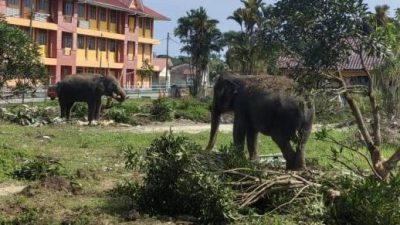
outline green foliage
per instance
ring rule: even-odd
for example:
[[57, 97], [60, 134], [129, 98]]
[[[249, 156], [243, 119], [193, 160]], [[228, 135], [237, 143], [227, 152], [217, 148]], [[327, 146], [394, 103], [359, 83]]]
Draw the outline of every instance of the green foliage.
[[201, 100], [189, 97], [185, 98], [183, 98], [179, 100], [177, 100], [176, 113], [177, 114], [186, 119], [193, 120], [193, 121], [206, 122], [206, 123], [210, 122], [211, 117], [210, 108], [211, 102], [206, 100]]
[[125, 109], [121, 108], [117, 108], [113, 107], [113, 108], [108, 109], [105, 115], [106, 118], [109, 119], [113, 120], [118, 123], [134, 123], [131, 116], [127, 113]]
[[83, 118], [87, 117], [88, 113], [88, 108], [86, 103], [80, 102], [75, 102], [71, 110], [72, 117]]
[[347, 177], [340, 180], [341, 196], [330, 204], [328, 215], [327, 222], [337, 224], [345, 224], [386, 225], [395, 225], [400, 224], [400, 212], [398, 208], [400, 204], [400, 176], [398, 175], [388, 183], [379, 181], [374, 177], [363, 179], [359, 179], [355, 180]]
[[51, 176], [58, 176], [63, 174], [64, 169], [57, 159], [52, 158], [50, 157], [46, 157], [40, 156], [35, 159], [31, 160], [29, 159], [23, 163], [20, 167], [13, 172], [13, 177], [17, 179], [34, 180], [36, 180]]
[[400, 71], [400, 60], [396, 60], [395, 62], [389, 63], [381, 68], [375, 72], [375, 76], [374, 76], [378, 91], [379, 91], [382, 109], [389, 118], [396, 117], [396, 118], [400, 116], [400, 79], [399, 75]]
[[15, 149], [2, 142], [1, 144], [0, 142], [0, 153], [2, 156], [0, 159], [0, 177], [4, 177], [9, 175], [15, 168], [17, 163], [21, 161], [29, 156], [25, 151], [19, 149]]
[[41, 63], [39, 49], [37, 45], [31, 41], [31, 39], [26, 32], [14, 26], [8, 25], [4, 19], [0, 18], [0, 78], [0, 87], [3, 87], [4, 83], [9, 80], [16, 79], [20, 81], [25, 80], [25, 86], [31, 86], [37, 84], [38, 82], [47, 83], [48, 81], [48, 75], [45, 66]]
[[137, 202], [140, 210], [152, 214], [157, 214], [174, 216], [179, 215], [191, 215], [197, 217], [203, 224], [220, 224], [225, 223], [230, 220], [230, 215], [235, 212], [235, 207], [233, 203], [233, 193], [231, 189], [225, 186], [222, 179], [216, 174], [204, 169], [204, 165], [200, 162], [196, 156], [202, 150], [200, 146], [188, 140], [186, 137], [178, 136], [169, 133], [155, 139], [147, 150], [144, 160], [141, 165], [141, 170], [145, 175], [143, 185], [139, 188], [137, 196]]
[[204, 72], [207, 68], [209, 61], [212, 52], [219, 52], [221, 49], [221, 32], [217, 27], [218, 21], [209, 18], [205, 8], [201, 7], [198, 9], [193, 9], [186, 13], [187, 15], [178, 19], [178, 27], [174, 30], [175, 36], [179, 37], [183, 45], [181, 51], [187, 53], [190, 57], [191, 64], [196, 68], [194, 82], [193, 81], [194, 89], [193, 95], [197, 96], [203, 86], [202, 81], [202, 77]]
[[152, 107], [150, 110], [150, 112], [154, 119], [158, 121], [169, 121], [173, 119], [174, 107], [173, 103], [167, 99], [165, 98], [160, 98], [153, 101]]
[[122, 183], [118, 183], [116, 187], [115, 187], [109, 191], [109, 194], [113, 197], [124, 199], [129, 206], [130, 207], [134, 207], [135, 201], [140, 198], [137, 194], [140, 194], [140, 185], [136, 182], [131, 180], [125, 179]]

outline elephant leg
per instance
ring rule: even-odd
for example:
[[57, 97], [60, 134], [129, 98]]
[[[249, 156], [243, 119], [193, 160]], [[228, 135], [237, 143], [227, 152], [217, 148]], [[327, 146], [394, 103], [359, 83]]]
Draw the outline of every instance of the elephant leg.
[[247, 146], [250, 160], [254, 160], [258, 161], [259, 160], [258, 149], [257, 150], [258, 144], [258, 132], [257, 132], [253, 129], [248, 129], [246, 134], [247, 140]]
[[246, 125], [245, 121], [241, 116], [237, 116], [235, 112], [235, 116], [233, 128], [233, 139], [234, 145], [238, 151], [244, 152], [244, 146], [246, 131]]
[[65, 101], [59, 100], [60, 112], [61, 116], [60, 114], [61, 118], [67, 117], [66, 116], [66, 104], [63, 102]]
[[73, 102], [69, 102], [64, 105], [66, 105], [65, 110], [65, 115], [67, 120], [70, 120], [70, 115], [71, 109], [74, 103]]
[[96, 101], [92, 101], [88, 102], [88, 119], [89, 125], [91, 124], [95, 117], [96, 103]]
[[274, 136], [272, 136], [272, 139], [279, 147], [280, 148], [284, 158], [286, 161], [286, 169], [288, 170], [292, 170], [296, 169], [295, 166], [296, 153], [295, 152], [292, 147], [290, 143], [290, 139]]
[[101, 98], [99, 98], [98, 100], [97, 98], [95, 105], [96, 105], [95, 109], [95, 113], [94, 118], [95, 120], [99, 120], [100, 116], [101, 106]]

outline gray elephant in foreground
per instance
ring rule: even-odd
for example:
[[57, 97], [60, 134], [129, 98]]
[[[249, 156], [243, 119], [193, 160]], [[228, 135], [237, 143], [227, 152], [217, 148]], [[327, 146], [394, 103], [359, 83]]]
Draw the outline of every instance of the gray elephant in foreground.
[[70, 119], [70, 110], [75, 102], [86, 102], [88, 105], [88, 120], [90, 125], [93, 120], [98, 120], [100, 115], [101, 103], [101, 99], [103, 95], [111, 97], [120, 102], [124, 101], [126, 97], [126, 93], [120, 86], [115, 77], [111, 76], [105, 76], [98, 74], [76, 74], [68, 76], [57, 84], [56, 89], [62, 116], [60, 117]]
[[[206, 149], [211, 150], [215, 144], [219, 127], [221, 114], [230, 111], [234, 111], [233, 139], [234, 146], [243, 152], [244, 148], [245, 137], [247, 140], [247, 146], [249, 153], [249, 157], [252, 161], [258, 159], [257, 145], [259, 132], [266, 135], [271, 136], [272, 140], [279, 146], [286, 161], [286, 169], [291, 170], [299, 170], [305, 168], [305, 145], [311, 132], [314, 110], [312, 103], [300, 101], [294, 95], [296, 88], [294, 81], [285, 77], [275, 76], [220, 76], [216, 81], [214, 88], [214, 93], [212, 109], [212, 117], [210, 137], [208, 145]], [[298, 143], [295, 152], [290, 142], [294, 140]]]

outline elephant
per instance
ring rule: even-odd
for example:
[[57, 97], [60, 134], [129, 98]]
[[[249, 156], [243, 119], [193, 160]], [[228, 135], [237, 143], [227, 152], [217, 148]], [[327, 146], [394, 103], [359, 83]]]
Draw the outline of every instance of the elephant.
[[70, 75], [56, 84], [56, 90], [59, 102], [61, 114], [61, 118], [70, 119], [70, 110], [75, 102], [86, 102], [88, 105], [88, 119], [90, 125], [94, 119], [98, 121], [101, 107], [101, 99], [103, 95], [111, 97], [122, 103], [126, 98], [126, 93], [120, 86], [115, 77], [111, 76], [105, 76], [98, 74], [81, 73], [83, 74], [76, 74]]
[[[240, 151], [244, 151], [244, 144], [246, 138], [250, 160], [258, 160], [259, 156], [257, 151], [258, 133], [270, 136], [280, 149], [285, 160], [286, 160], [286, 170], [302, 170], [305, 166], [305, 145], [310, 135], [314, 116], [314, 109], [311, 101], [301, 100], [296, 98], [295, 94], [298, 89], [294, 81], [291, 79], [280, 76], [246, 76], [224, 75], [217, 78], [214, 87], [210, 137], [206, 150], [210, 150], [214, 147], [217, 137], [218, 129], [220, 122], [220, 117], [222, 113], [233, 111], [234, 115], [233, 134], [233, 145]], [[290, 141], [297, 141], [297, 147], [295, 152]]]

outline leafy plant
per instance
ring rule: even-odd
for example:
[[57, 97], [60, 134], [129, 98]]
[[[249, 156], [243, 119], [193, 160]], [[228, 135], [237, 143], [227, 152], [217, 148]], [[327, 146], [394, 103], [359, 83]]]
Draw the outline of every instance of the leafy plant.
[[105, 115], [107, 119], [111, 119], [118, 123], [129, 123], [133, 122], [132, 118], [131, 117], [124, 108], [111, 108], [107, 110], [106, 115]]
[[[148, 149], [141, 165], [141, 170], [145, 175], [142, 186], [137, 189], [138, 194], [134, 194], [140, 210], [152, 214], [157, 214], [174, 216], [179, 215], [191, 215], [197, 217], [202, 223], [209, 224], [219, 224], [227, 222], [231, 219], [230, 215], [235, 212], [236, 209], [233, 203], [233, 193], [231, 189], [225, 185], [222, 178], [217, 174], [206, 170], [203, 165], [196, 156], [201, 150], [201, 146], [189, 141], [186, 137], [178, 136], [168, 133], [154, 140]], [[131, 156], [131, 154], [125, 154], [125, 156]]]
[[339, 183], [341, 187], [341, 196], [330, 204], [327, 219], [327, 223], [344, 224], [385, 225], [394, 225], [400, 224], [400, 212], [398, 208], [400, 204], [400, 174], [392, 178], [389, 183], [380, 181], [372, 177], [364, 179], [352, 179], [349, 177], [343, 178]]
[[155, 120], [160, 121], [169, 121], [173, 119], [174, 106], [172, 102], [164, 98], [160, 98], [155, 100], [154, 99], [150, 112], [152, 116], [153, 116]]
[[45, 177], [54, 176], [58, 176], [63, 174], [63, 170], [62, 166], [57, 159], [50, 157], [39, 156], [32, 160], [26, 160], [21, 167], [13, 172], [13, 176], [17, 179], [33, 180], [37, 180]]
[[88, 110], [87, 105], [86, 103], [78, 102], [74, 104], [71, 110], [71, 114], [72, 112], [74, 115], [74, 117], [83, 118], [85, 118], [88, 114]]

